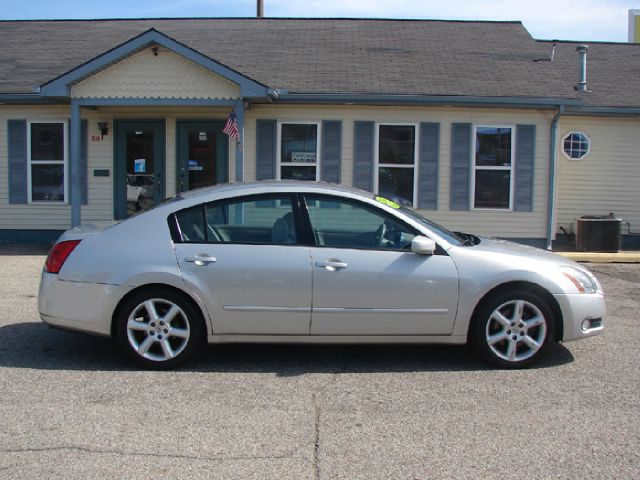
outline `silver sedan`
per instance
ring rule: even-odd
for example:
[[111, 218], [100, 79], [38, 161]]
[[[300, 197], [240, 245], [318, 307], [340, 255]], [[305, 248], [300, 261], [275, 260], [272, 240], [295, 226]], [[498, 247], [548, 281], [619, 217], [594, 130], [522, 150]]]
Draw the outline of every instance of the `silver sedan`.
[[113, 336], [129, 357], [145, 368], [172, 368], [192, 357], [206, 342], [423, 343], [471, 344], [481, 357], [502, 368], [526, 367], [542, 357], [551, 342], [577, 340], [602, 333], [605, 310], [603, 292], [596, 278], [584, 267], [548, 252], [504, 241], [449, 231], [388, 198], [344, 187], [310, 182], [258, 182], [221, 186], [188, 192], [122, 222], [78, 227], [64, 233], [51, 250], [42, 275], [38, 306], [42, 320], [51, 326]]

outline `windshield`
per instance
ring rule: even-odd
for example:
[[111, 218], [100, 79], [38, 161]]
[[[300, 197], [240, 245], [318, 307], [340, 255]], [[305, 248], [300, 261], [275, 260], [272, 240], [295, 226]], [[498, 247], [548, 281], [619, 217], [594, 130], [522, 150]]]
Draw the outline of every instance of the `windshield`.
[[436, 223], [423, 217], [417, 212], [409, 208], [403, 206], [398, 209], [406, 215], [422, 224], [438, 235], [452, 245], [456, 246], [460, 246], [464, 243], [464, 239], [460, 238], [456, 233], [450, 231]]

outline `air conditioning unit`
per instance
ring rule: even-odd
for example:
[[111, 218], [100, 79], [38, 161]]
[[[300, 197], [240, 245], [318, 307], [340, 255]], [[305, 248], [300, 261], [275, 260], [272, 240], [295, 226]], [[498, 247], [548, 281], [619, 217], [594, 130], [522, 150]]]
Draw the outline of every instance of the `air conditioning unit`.
[[621, 219], [616, 218], [611, 214], [608, 216], [599, 216], [593, 215], [579, 217], [576, 222], [576, 250], [585, 252], [589, 251], [596, 252], [616, 252], [620, 251], [621, 245]]

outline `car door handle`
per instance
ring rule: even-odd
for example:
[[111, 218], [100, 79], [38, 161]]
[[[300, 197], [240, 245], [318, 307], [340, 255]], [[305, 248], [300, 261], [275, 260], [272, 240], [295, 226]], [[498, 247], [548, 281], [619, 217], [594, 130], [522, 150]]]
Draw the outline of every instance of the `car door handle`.
[[185, 262], [195, 263], [195, 265], [202, 266], [204, 266], [217, 261], [216, 257], [208, 256], [209, 255], [204, 255], [200, 254], [202, 255], [197, 255], [184, 258]]
[[346, 269], [348, 266], [348, 264], [344, 262], [336, 261], [327, 261], [323, 262], [317, 262], [315, 263], [316, 267], [324, 268], [328, 270], [329, 271], [334, 271], [342, 269]]

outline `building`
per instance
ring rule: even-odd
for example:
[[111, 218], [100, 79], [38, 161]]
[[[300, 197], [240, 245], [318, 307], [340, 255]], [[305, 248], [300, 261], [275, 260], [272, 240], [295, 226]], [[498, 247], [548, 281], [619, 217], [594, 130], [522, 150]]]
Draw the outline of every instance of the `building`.
[[[571, 237], [578, 216], [614, 214], [623, 219], [624, 246], [635, 245], [640, 237], [640, 161], [640, 46], [631, 44], [535, 41], [519, 22], [333, 19], [225, 19], [0, 21], [0, 219], [0, 242], [53, 241], [61, 231], [80, 223], [117, 220], [164, 198], [191, 188], [230, 181], [295, 178], [336, 182], [404, 197], [428, 217], [452, 229], [488, 234], [548, 248]], [[222, 132], [232, 110], [239, 124], [239, 143]]]

